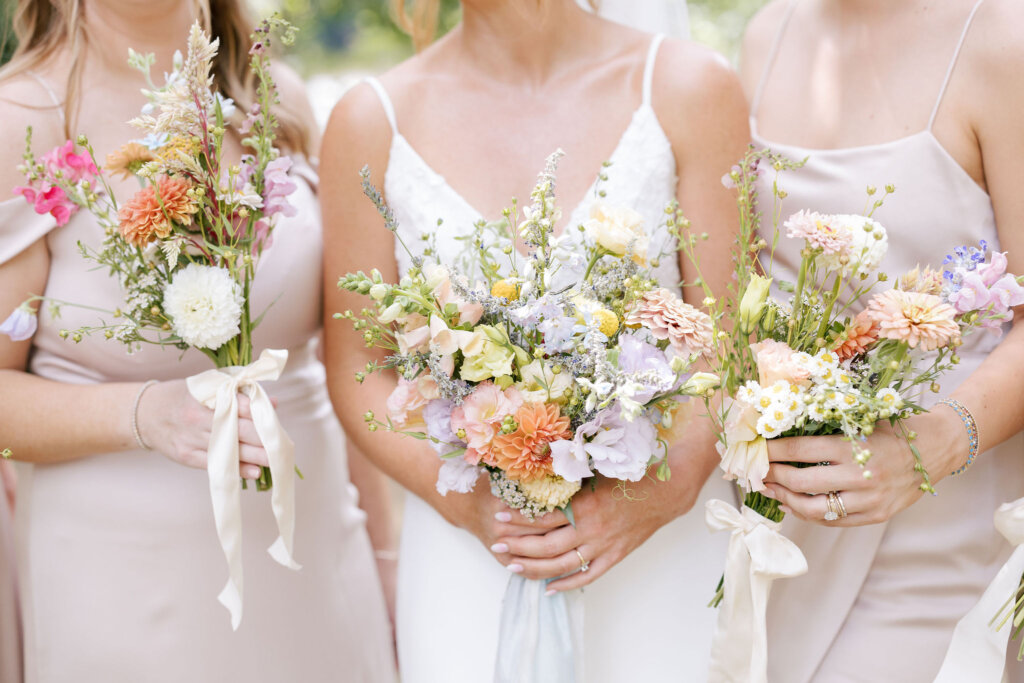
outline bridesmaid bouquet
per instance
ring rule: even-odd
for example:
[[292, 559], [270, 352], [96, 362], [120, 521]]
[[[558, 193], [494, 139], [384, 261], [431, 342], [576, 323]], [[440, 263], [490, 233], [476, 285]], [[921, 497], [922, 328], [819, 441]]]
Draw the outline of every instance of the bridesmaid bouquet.
[[[278, 102], [267, 53], [273, 29], [282, 29], [285, 44], [293, 40], [293, 29], [277, 17], [263, 22], [253, 33], [250, 65], [256, 81], [256, 100], [247, 113], [236, 117], [235, 104], [215, 90], [211, 68], [219, 46], [196, 23], [189, 34], [187, 55], [175, 54], [172, 71], [158, 87], [150, 78], [155, 56], [130, 52], [129, 62], [146, 77], [148, 102], [132, 124], [144, 135], [109, 155], [101, 168], [85, 135], [35, 159], [29, 128], [24, 166], [27, 186], [14, 188], [42, 214], [51, 214], [60, 227], [81, 209], [92, 213], [105, 233], [99, 250], [79, 242], [82, 255], [115, 276], [124, 290], [124, 306], [96, 325], [59, 333], [78, 343], [84, 336], [99, 333], [128, 345], [130, 353], [144, 343], [202, 351], [218, 369], [188, 379], [191, 395], [216, 411], [209, 452], [209, 473], [218, 529], [233, 575], [220, 599], [231, 611], [236, 629], [241, 617], [241, 583], [239, 486], [247, 485], [238, 479], [237, 394], [243, 390], [252, 400], [255, 425], [271, 460], [255, 485], [260, 490], [273, 489], [273, 504], [281, 536], [270, 551], [281, 564], [298, 569], [291, 555], [294, 520], [294, 449], [259, 381], [278, 379], [287, 360], [287, 351], [265, 350], [254, 363], [252, 334], [262, 318], [251, 313], [251, 295], [260, 255], [270, 241], [278, 215], [296, 215], [287, 198], [297, 187], [287, 174], [292, 162], [275, 147], [276, 120], [271, 108]], [[0, 328], [15, 340], [30, 338], [37, 328], [33, 302], [47, 299], [38, 295], [23, 303]], [[137, 179], [141, 187], [128, 202], [119, 205], [107, 179], [112, 175]], [[230, 164], [225, 157], [225, 137], [234, 120], [246, 153], [239, 164]], [[50, 300], [51, 314], [59, 315], [60, 306], [74, 303]]]
[[[709, 503], [708, 520], [713, 529], [732, 529], [735, 539], [757, 535], [768, 543], [731, 546], [724, 584], [719, 586], [713, 605], [724, 601], [716, 642], [716, 661], [726, 662], [725, 652], [735, 647], [724, 634], [730, 622], [755, 621], [744, 628], [760, 641], [747, 645], [745, 680], [764, 680], [764, 607], [772, 578], [799, 575], [807, 569], [800, 550], [776, 532], [783, 517], [778, 502], [762, 494], [769, 466], [768, 439], [812, 435], [843, 435], [850, 443], [854, 459], [871, 477], [866, 439], [882, 420], [892, 425], [906, 440], [914, 456], [923, 492], [935, 493], [904, 419], [925, 410], [915, 401], [923, 390], [939, 391], [938, 379], [959, 361], [956, 351], [964, 336], [980, 327], [995, 330], [1013, 315], [1011, 308], [1024, 303], [1024, 290], [1016, 277], [1007, 273], [1005, 253], [990, 253], [986, 244], [956, 247], [943, 263], [944, 271], [921, 266], [891, 282], [878, 270], [887, 246], [887, 232], [871, 215], [895, 189], [889, 186], [878, 200], [870, 187], [867, 215], [824, 215], [802, 210], [784, 221], [785, 235], [780, 234], [778, 209], [774, 210], [771, 245], [757, 237], [761, 216], [756, 205], [755, 185], [765, 165], [779, 171], [799, 166], [767, 150], [750, 152], [723, 181], [738, 189], [742, 227], [736, 262], [735, 287], [721, 307], [728, 330], [719, 349], [718, 367], [726, 396], [714, 416], [720, 427], [719, 449], [726, 478], [737, 480], [745, 491], [742, 514], [723, 509], [720, 500]], [[803, 242], [797, 282], [775, 281], [772, 256], [781, 238]], [[826, 520], [835, 520], [846, 512], [830, 499]], [[775, 199], [786, 196], [774, 181]], [[785, 298], [770, 295], [773, 283]]]
[[[493, 494], [529, 518], [562, 508], [571, 519], [571, 501], [585, 479], [598, 474], [624, 482], [639, 481], [656, 465], [659, 478], [668, 479], [667, 451], [677, 433], [686, 396], [708, 397], [719, 384], [716, 375], [690, 371], [697, 359], [714, 354], [711, 318], [656, 283], [648, 259], [649, 244], [640, 215], [627, 208], [598, 205], [582, 226], [583, 252], [567, 253], [552, 232], [559, 218], [554, 191], [558, 152], [550, 158], [521, 217], [514, 203], [500, 223], [478, 223], [458, 264], [441, 264], [432, 257], [437, 251], [429, 244], [399, 283], [385, 283], [379, 272], [347, 274], [338, 286], [370, 297], [367, 309], [335, 315], [352, 321], [369, 346], [387, 350], [384, 363], [372, 363], [356, 376], [361, 383], [369, 372], [395, 371], [400, 382], [388, 400], [385, 420], [366, 412], [369, 429], [396, 431], [430, 443], [442, 461], [436, 489], [441, 493], [470, 491], [485, 472]], [[498, 672], [533, 665], [503, 637]], [[533, 590], [534, 610], [545, 610], [554, 599], [539, 600], [545, 583], [514, 577], [509, 589]], [[364, 170], [364, 188], [396, 237], [394, 219]], [[521, 629], [527, 613], [518, 614], [507, 596], [503, 629]], [[513, 248], [512, 229], [526, 242], [530, 255], [523, 257]], [[548, 671], [551, 680], [573, 680], [571, 668], [562, 668], [560, 676]], [[667, 210], [669, 229], [677, 234], [675, 206]], [[560, 273], [574, 276], [558, 289], [551, 284]], [[572, 654], [552, 652], [546, 666]], [[675, 246], [654, 258], [675, 257]], [[557, 638], [537, 646], [554, 649]]]

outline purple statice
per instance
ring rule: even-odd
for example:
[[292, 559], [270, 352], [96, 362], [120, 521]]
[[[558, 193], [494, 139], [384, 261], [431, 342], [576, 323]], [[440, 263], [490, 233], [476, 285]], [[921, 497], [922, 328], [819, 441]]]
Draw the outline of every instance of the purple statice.
[[580, 426], [572, 441], [557, 441], [550, 444], [553, 470], [556, 474], [570, 481], [579, 481], [586, 477], [592, 476], [595, 471], [609, 478], [632, 481], [638, 481], [644, 477], [651, 462], [657, 451], [658, 434], [656, 429], [649, 419], [642, 417], [630, 421], [625, 418], [618, 407], [611, 407], [598, 413], [594, 419]]

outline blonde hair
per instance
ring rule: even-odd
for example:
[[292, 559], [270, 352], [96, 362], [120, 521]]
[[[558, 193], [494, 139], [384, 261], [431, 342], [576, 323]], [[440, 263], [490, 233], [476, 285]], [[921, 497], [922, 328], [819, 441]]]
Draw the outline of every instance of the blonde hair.
[[[88, 29], [81, 17], [81, 0], [19, 0], [13, 16], [13, 32], [18, 44], [10, 62], [0, 70], [0, 82], [40, 67], [68, 45], [71, 53], [71, 67], [68, 73], [65, 98], [63, 103], [65, 134], [71, 140], [78, 108], [84, 63], [82, 56], [84, 47], [89, 41]], [[198, 17], [213, 37], [220, 39], [220, 48], [214, 63], [215, 83], [222, 94], [233, 99], [242, 111], [248, 110], [255, 98], [255, 76], [249, 68], [250, 35], [254, 27], [244, 7], [244, 0], [192, 0]], [[278, 138], [282, 149], [311, 156], [314, 133], [296, 112], [283, 103], [275, 111], [279, 122]]]
[[[415, 49], [419, 51], [427, 47], [434, 41], [438, 28], [440, 13], [441, 0], [411, 0], [411, 9], [408, 8], [409, 0], [391, 0], [391, 13], [397, 26], [412, 39]], [[596, 9], [600, 0], [588, 0], [589, 5]], [[540, 6], [551, 0], [535, 0]]]

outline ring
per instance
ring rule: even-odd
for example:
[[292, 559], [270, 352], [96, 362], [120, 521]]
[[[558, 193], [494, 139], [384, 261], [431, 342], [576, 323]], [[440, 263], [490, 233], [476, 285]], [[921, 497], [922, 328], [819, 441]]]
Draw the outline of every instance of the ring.
[[847, 512], [845, 506], [841, 497], [839, 493], [835, 491], [835, 500], [837, 504], [838, 511], [840, 519], [847, 517]]
[[838, 509], [838, 505], [835, 492], [829, 492], [827, 496], [827, 510], [824, 516], [824, 520], [828, 522], [834, 521], [839, 518]]
[[584, 557], [578, 548], [574, 550], [578, 557], [580, 561], [580, 572], [587, 572], [589, 569], [589, 563]]

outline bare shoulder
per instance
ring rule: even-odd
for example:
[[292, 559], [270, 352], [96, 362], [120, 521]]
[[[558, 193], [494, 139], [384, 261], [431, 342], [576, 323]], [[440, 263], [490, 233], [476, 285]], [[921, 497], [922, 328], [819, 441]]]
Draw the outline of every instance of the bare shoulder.
[[373, 180], [377, 185], [381, 184], [389, 159], [389, 148], [392, 132], [380, 99], [369, 84], [360, 82], [348, 90], [335, 106], [328, 120], [321, 147], [321, 180], [323, 188], [321, 194], [324, 199], [339, 190], [355, 192], [358, 188], [358, 172], [366, 165], [371, 171]]
[[[1017, 0], [988, 0], [979, 9], [972, 31], [974, 35], [969, 36], [968, 45], [964, 50], [978, 60], [978, 74], [988, 72], [1002, 81], [1006, 76], [1013, 76], [1016, 84], [1024, 83], [1024, 43], [1021, 39], [1020, 29], [1024, 24], [1024, 4]], [[1004, 86], [1010, 84], [1003, 81]]]
[[745, 29], [741, 47], [740, 72], [744, 87], [749, 97], [753, 92], [767, 63], [772, 46], [777, 37], [784, 19], [794, 0], [773, 0], [758, 11], [751, 19]]
[[688, 41], [666, 40], [659, 53], [653, 84], [653, 104], [668, 135], [673, 141], [698, 139], [709, 125], [739, 128], [746, 126], [747, 107], [737, 73], [724, 57], [711, 49]]
[[60, 116], [50, 96], [37, 81], [26, 75], [18, 75], [0, 80], [0, 117], [6, 135], [0, 136], [0, 201], [9, 198], [10, 188], [23, 183], [24, 177], [16, 168], [22, 162], [25, 149], [26, 130], [31, 127], [33, 136], [32, 146], [37, 157], [64, 142], [64, 134], [60, 121]]

